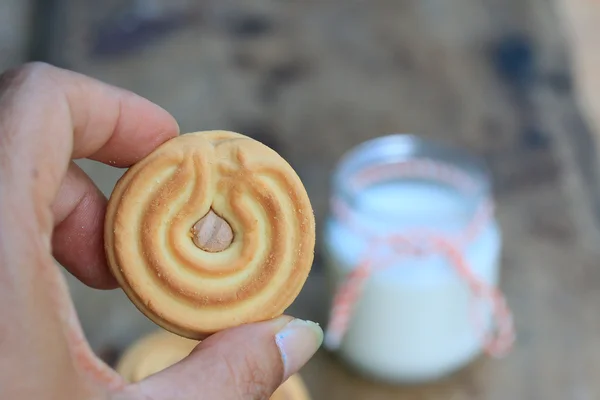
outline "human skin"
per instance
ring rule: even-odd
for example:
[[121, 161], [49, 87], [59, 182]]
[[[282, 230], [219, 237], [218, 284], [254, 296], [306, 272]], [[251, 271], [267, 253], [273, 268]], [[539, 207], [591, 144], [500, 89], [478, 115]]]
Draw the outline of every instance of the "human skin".
[[5, 72], [0, 80], [0, 399], [233, 399], [267, 399], [280, 384], [308, 361], [321, 344], [322, 332], [318, 325], [286, 316], [271, 321], [245, 325], [215, 334], [202, 342], [186, 359], [172, 367], [135, 384], [128, 384], [114, 371], [100, 361], [91, 351], [82, 333], [64, 278], [56, 261], [85, 284], [98, 289], [114, 289], [117, 285], [107, 266], [103, 248], [103, 223], [107, 201], [91, 180], [72, 160], [86, 157], [121, 169], [132, 165], [165, 141], [177, 135], [179, 129], [173, 117], [160, 107], [130, 92], [110, 86], [79, 74], [40, 63], [33, 63]]

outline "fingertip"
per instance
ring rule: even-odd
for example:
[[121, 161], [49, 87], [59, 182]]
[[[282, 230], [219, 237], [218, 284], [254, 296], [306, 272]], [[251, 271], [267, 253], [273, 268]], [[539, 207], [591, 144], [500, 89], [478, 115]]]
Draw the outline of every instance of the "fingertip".
[[310, 321], [298, 319], [293, 319], [284, 326], [275, 336], [275, 341], [280, 352], [284, 369], [284, 381], [292, 375], [300, 370], [310, 359], [320, 347], [323, 341], [323, 331], [317, 323]]
[[73, 142], [72, 155], [73, 159], [88, 158], [119, 167], [127, 167], [140, 160], [161, 144], [179, 134], [179, 126], [175, 119], [166, 109], [131, 91], [108, 84], [78, 73], [58, 68], [44, 68], [45, 74], [51, 77], [67, 102], [73, 133]]
[[113, 133], [103, 146], [92, 153], [84, 155], [89, 158], [116, 167], [129, 167], [142, 159], [163, 143], [179, 135], [180, 129], [176, 119], [165, 109], [147, 99], [130, 92], [121, 89], [113, 88], [118, 99], [111, 103], [118, 109], [112, 113], [119, 114], [111, 117], [114, 121]]

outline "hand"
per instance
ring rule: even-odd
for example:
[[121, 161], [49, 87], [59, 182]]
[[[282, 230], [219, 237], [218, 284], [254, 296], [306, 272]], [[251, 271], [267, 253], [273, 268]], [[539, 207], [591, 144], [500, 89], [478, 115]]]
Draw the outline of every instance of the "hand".
[[278, 386], [305, 363], [321, 344], [322, 332], [316, 324], [284, 317], [272, 321], [247, 325], [216, 334], [205, 340], [183, 362], [131, 386], [93, 355], [82, 334], [64, 279], [53, 257], [85, 284], [100, 289], [116, 288], [116, 283], [106, 264], [102, 236], [106, 200], [91, 180], [71, 159], [88, 158], [116, 167], [127, 167], [139, 160], [163, 142], [178, 134], [178, 127], [172, 116], [159, 107], [129, 92], [106, 85], [81, 75], [36, 62], [5, 73], [0, 80], [0, 399], [219, 399], [267, 399]]

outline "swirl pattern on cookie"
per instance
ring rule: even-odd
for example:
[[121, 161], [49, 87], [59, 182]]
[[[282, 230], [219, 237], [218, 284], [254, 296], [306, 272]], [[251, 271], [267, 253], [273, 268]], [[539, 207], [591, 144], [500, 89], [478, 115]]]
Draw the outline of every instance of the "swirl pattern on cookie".
[[[182, 135], [165, 143], [144, 159], [130, 168], [117, 184], [110, 198], [105, 225], [105, 243], [108, 262], [120, 285], [134, 304], [155, 323], [177, 334], [193, 339], [201, 339], [215, 332], [245, 323], [267, 320], [281, 315], [297, 296], [306, 280], [313, 261], [315, 236], [314, 214], [302, 182], [288, 163], [274, 151], [259, 142], [240, 134], [223, 131], [208, 131]], [[212, 249], [202, 247], [198, 236], [210, 231], [202, 225], [205, 219], [222, 219], [231, 230], [219, 227]]]

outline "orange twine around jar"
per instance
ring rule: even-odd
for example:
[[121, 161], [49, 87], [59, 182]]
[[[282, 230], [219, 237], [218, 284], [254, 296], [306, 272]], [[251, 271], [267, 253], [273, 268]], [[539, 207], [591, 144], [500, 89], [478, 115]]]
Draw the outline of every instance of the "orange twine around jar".
[[[481, 203], [470, 222], [462, 233], [455, 237], [426, 229], [398, 234], [379, 235], [371, 232], [366, 248], [368, 249], [355, 269], [350, 272], [335, 294], [325, 337], [325, 346], [333, 351], [339, 347], [348, 328], [356, 305], [368, 280], [373, 274], [389, 268], [401, 257], [417, 257], [435, 254], [443, 255], [458, 275], [468, 286], [473, 299], [471, 311], [474, 327], [480, 333], [485, 351], [491, 356], [502, 357], [510, 351], [515, 339], [513, 319], [504, 297], [500, 290], [477, 277], [470, 267], [463, 253], [464, 246], [473, 241], [491, 219], [493, 215], [493, 202], [487, 199]], [[426, 159], [421, 159], [371, 167], [364, 170], [355, 176], [354, 189], [360, 189], [373, 184], [391, 179], [423, 179], [444, 184], [458, 189], [467, 194], [472, 193], [478, 188], [476, 182], [460, 170], [438, 162]], [[335, 197], [332, 201], [332, 211], [337, 218], [347, 224], [351, 229], [364, 234], [366, 230], [355, 219], [348, 205]], [[491, 306], [493, 318], [493, 327], [487, 332], [477, 307], [482, 304]], [[378, 257], [379, 250], [391, 250], [392, 256]]]

